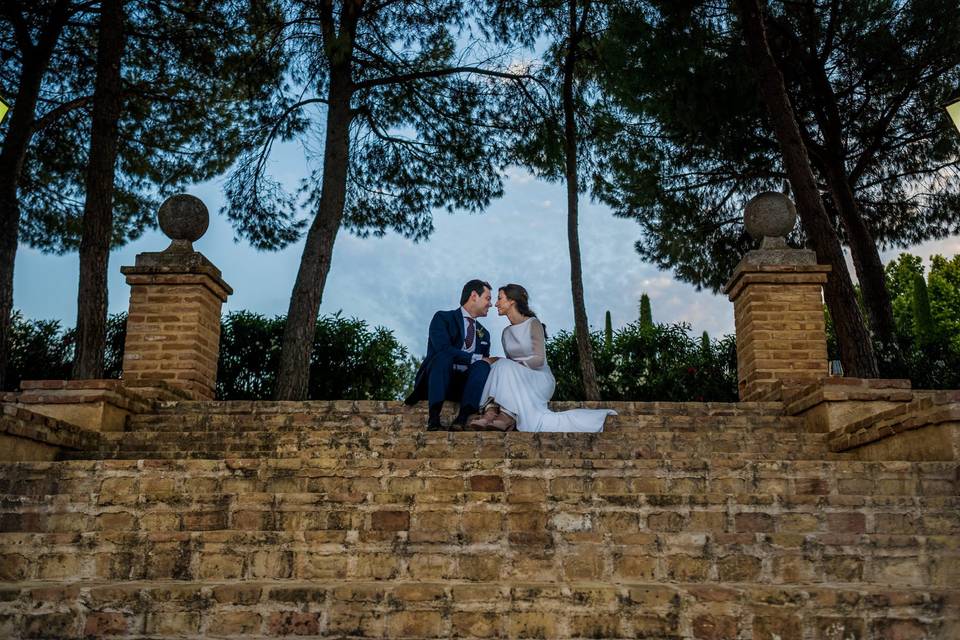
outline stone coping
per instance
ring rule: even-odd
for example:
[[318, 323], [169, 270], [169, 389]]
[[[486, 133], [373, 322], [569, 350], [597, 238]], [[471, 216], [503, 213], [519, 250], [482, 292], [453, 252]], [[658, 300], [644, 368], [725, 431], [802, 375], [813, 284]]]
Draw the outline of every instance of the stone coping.
[[829, 443], [831, 451], [840, 452], [881, 440], [899, 433], [948, 422], [960, 422], [960, 389], [950, 391], [927, 391], [915, 392], [918, 397], [912, 401], [851, 423], [832, 433]]
[[167, 265], [125, 266], [121, 267], [121, 272], [126, 278], [127, 285], [202, 285], [223, 302], [233, 293], [233, 289], [223, 279], [218, 269], [212, 265], [196, 264], [198, 265], [174, 266]]
[[35, 413], [23, 407], [8, 403], [3, 403], [3, 411], [0, 415], [0, 433], [20, 438], [24, 438], [65, 449], [84, 451], [95, 450], [101, 446], [102, 438], [99, 433], [84, 429], [60, 420]]
[[799, 284], [824, 284], [831, 269], [828, 265], [807, 264], [795, 265], [766, 265], [741, 263], [737, 268], [722, 290], [727, 295], [729, 300], [735, 301], [747, 285], [758, 284], [794, 285]]
[[80, 404], [105, 402], [133, 413], [145, 413], [153, 410], [153, 401], [132, 390], [121, 380], [96, 379], [92, 380], [25, 380], [20, 383], [21, 392], [16, 396], [16, 401], [24, 405], [39, 404]]
[[128, 380], [124, 379], [87, 379], [85, 380], [23, 380], [20, 384], [21, 391], [52, 390], [81, 391], [92, 390], [100, 390], [113, 391], [118, 393], [133, 392], [125, 394], [134, 397], [141, 397], [148, 396], [161, 398], [165, 400], [191, 400], [190, 395], [178, 387], [174, 386], [163, 380], [145, 379]]
[[830, 376], [811, 384], [794, 389], [785, 390], [783, 399], [786, 415], [798, 415], [824, 402], [873, 401], [910, 402], [914, 397], [910, 381], [903, 379], [870, 379]]

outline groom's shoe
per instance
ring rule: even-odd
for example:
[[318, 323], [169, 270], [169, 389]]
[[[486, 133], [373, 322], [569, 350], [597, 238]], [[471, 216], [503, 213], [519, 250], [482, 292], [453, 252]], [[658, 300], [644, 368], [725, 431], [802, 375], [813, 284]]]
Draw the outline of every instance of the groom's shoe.
[[429, 413], [427, 431], [444, 431], [448, 430], [441, 424], [440, 416], [443, 405], [442, 403], [429, 406]]
[[460, 409], [459, 413], [454, 422], [451, 430], [459, 431], [463, 431], [470, 419], [478, 412], [477, 408], [467, 405], [463, 405]]

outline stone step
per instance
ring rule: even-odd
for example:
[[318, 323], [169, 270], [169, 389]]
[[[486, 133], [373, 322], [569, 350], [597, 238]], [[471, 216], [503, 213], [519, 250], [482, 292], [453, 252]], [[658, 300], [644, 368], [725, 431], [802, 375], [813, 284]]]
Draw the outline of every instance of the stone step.
[[710, 435], [691, 432], [659, 431], [636, 435], [613, 431], [600, 434], [462, 433], [376, 433], [305, 430], [290, 432], [251, 431], [244, 434], [205, 432], [125, 432], [104, 434], [104, 447], [77, 456], [91, 458], [166, 458], [289, 457], [342, 457], [355, 459], [366, 457], [415, 458], [531, 458], [554, 457], [628, 459], [637, 458], [701, 458], [716, 454], [767, 459], [838, 459], [846, 456], [828, 452], [825, 434], [799, 432], [774, 434], [765, 439], [746, 432], [721, 432]]
[[841, 532], [840, 526], [866, 533], [940, 534], [960, 531], [959, 463], [749, 462], [639, 460], [635, 461], [503, 460], [456, 461], [452, 460], [367, 460], [365, 468], [344, 460], [120, 461], [16, 464], [0, 467], [0, 531], [78, 532], [104, 527], [166, 531], [220, 528], [295, 529], [325, 528], [329, 518], [348, 519], [354, 529], [376, 528], [374, 513], [386, 512], [418, 530], [445, 518], [450, 526], [437, 531], [458, 531], [466, 511], [485, 510], [500, 523], [513, 511], [562, 509], [586, 522], [613, 512], [653, 530], [741, 532], [744, 526], [763, 532], [795, 531], [792, 526], [804, 527], [803, 532]]
[[[378, 416], [355, 416], [326, 421], [272, 423], [268, 421], [214, 421], [198, 416], [177, 416], [175, 420], [166, 420], [163, 415], [151, 415], [132, 416], [125, 431], [129, 433], [167, 433], [175, 435], [183, 433], [244, 436], [251, 433], [295, 434], [309, 432], [349, 435], [355, 433], [367, 435], [398, 436], [426, 433], [426, 420], [414, 420], [402, 423], [395, 419]], [[678, 423], [658, 419], [644, 422], [639, 417], [629, 423], [617, 416], [610, 416], [602, 433], [636, 438], [648, 434], [686, 434], [690, 436], [709, 437], [720, 435], [766, 438], [807, 433], [801, 418], [761, 421], [742, 419], [721, 421]]]
[[[65, 458], [77, 460], [98, 460], [103, 459], [126, 460], [220, 460], [234, 458], [308, 458], [338, 455], [351, 460], [360, 460], [366, 458], [369, 452], [351, 452], [340, 449], [304, 449], [295, 446], [283, 447], [238, 447], [210, 447], [186, 452], [181, 450], [157, 448], [147, 449], [102, 449], [98, 451], [71, 452]], [[718, 454], [713, 452], [687, 451], [676, 454], [672, 451], [653, 451], [645, 449], [629, 453], [619, 452], [615, 455], [624, 457], [616, 458], [609, 455], [598, 455], [596, 459], [666, 459], [683, 460], [700, 459], [706, 455], [727, 461], [756, 461], [842, 459], [846, 457], [843, 453], [820, 454], [819, 449], [804, 449], [793, 451], [790, 455], [766, 452], [762, 453], [743, 452]], [[418, 452], [384, 451], [375, 453], [375, 458], [385, 454], [397, 459], [436, 457], [448, 457], [450, 453], [438, 452]], [[472, 456], [466, 458], [482, 458], [484, 455]], [[492, 456], [499, 459], [503, 454]], [[588, 457], [588, 451], [582, 457]], [[558, 455], [552, 452], [549, 456]]]
[[457, 542], [412, 540], [417, 531], [318, 530], [273, 532], [222, 530], [195, 532], [146, 533], [111, 531], [65, 534], [0, 534], [4, 581], [42, 580], [72, 582], [79, 580], [284, 580], [339, 579], [400, 581], [446, 579], [496, 583], [524, 577], [549, 582], [585, 580], [616, 584], [632, 580], [777, 584], [881, 585], [896, 588], [920, 587], [957, 588], [960, 583], [960, 546], [955, 535], [925, 536], [857, 533], [757, 533], [613, 532], [608, 529], [585, 531], [573, 527], [544, 536], [525, 531], [497, 537], [477, 528], [470, 539]]
[[[352, 400], [270, 401], [157, 401], [156, 409], [157, 414], [178, 415], [231, 415], [240, 417], [281, 416], [290, 416], [294, 419], [311, 419], [315, 416], [326, 414], [369, 414], [426, 415], [427, 407], [424, 401], [410, 407], [399, 401]], [[637, 415], [691, 417], [784, 416], [784, 406], [782, 402], [745, 402], [731, 403], [709, 402], [619, 402], [597, 401], [558, 401], [549, 403], [550, 410], [559, 411], [576, 408], [612, 408], [622, 415]], [[455, 413], [458, 405], [448, 401], [443, 409], [446, 414]]]
[[424, 500], [432, 494], [440, 498], [464, 492], [512, 492], [537, 487], [542, 497], [594, 490], [598, 493], [624, 495], [671, 493], [760, 493], [773, 497], [781, 495], [960, 495], [960, 462], [864, 462], [849, 460], [761, 461], [715, 458], [693, 460], [544, 458], [534, 459], [487, 458], [475, 459], [432, 458], [408, 459], [371, 458], [352, 460], [336, 457], [324, 458], [193, 460], [118, 460], [0, 463], [0, 492], [25, 496], [39, 496], [51, 494], [134, 493], [143, 490], [203, 496], [220, 490], [242, 492], [331, 492], [346, 494], [383, 490], [395, 493], [411, 493]]
[[720, 429], [705, 431], [661, 428], [657, 429], [628, 429], [616, 427], [608, 429], [601, 433], [553, 433], [462, 431], [429, 432], [425, 428], [409, 429], [346, 429], [324, 426], [284, 427], [264, 427], [244, 429], [222, 428], [197, 428], [188, 424], [183, 429], [162, 428], [156, 429], [138, 425], [125, 431], [104, 432], [104, 437], [116, 440], [140, 439], [183, 443], [187, 437], [217, 441], [243, 441], [261, 437], [300, 439], [310, 438], [315, 441], [342, 440], [353, 438], [376, 438], [382, 441], [396, 441], [430, 435], [441, 438], [448, 434], [463, 438], [484, 434], [489, 440], [496, 441], [498, 437], [527, 438], [539, 437], [556, 441], [570, 440], [587, 441], [598, 440], [618, 444], [630, 445], [650, 439], [677, 439], [691, 442], [712, 441], [735, 441], [743, 443], [758, 443], [770, 446], [799, 441], [824, 443], [828, 436], [824, 433], [807, 432], [802, 429], [771, 428], [753, 429]]
[[[149, 413], [129, 416], [129, 430], [168, 431], [224, 431], [313, 429], [339, 431], [362, 430], [399, 432], [407, 430], [424, 432], [427, 420], [426, 411], [405, 409], [394, 411], [325, 411], [294, 413], [283, 413], [259, 411], [250, 414], [214, 413], [200, 411], [169, 413]], [[768, 430], [772, 432], [804, 430], [804, 418], [773, 413], [718, 413], [697, 415], [645, 414], [624, 412], [606, 419], [605, 430], [648, 431], [661, 430], [711, 433], [742, 430], [753, 432]], [[445, 420], [452, 420], [456, 411], [452, 409], [444, 413]]]
[[352, 638], [468, 638], [491, 637], [532, 638], [691, 638], [721, 640], [740, 638], [795, 640], [802, 638], [845, 639], [956, 638], [958, 627], [956, 612], [960, 605], [960, 593], [956, 589], [863, 587], [853, 589], [826, 584], [792, 586], [634, 581], [614, 585], [584, 581], [556, 583], [517, 579], [494, 584], [451, 580], [418, 583], [327, 580], [302, 581], [192, 582], [145, 581], [132, 583], [84, 582], [62, 585], [34, 581], [1, 587], [0, 628], [8, 638], [150, 637], [155, 638], [261, 637], [296, 636]]
[[[402, 435], [426, 432], [426, 417], [417, 415], [405, 416], [393, 416], [386, 414], [355, 414], [295, 421], [291, 416], [282, 417], [272, 416], [239, 420], [231, 416], [213, 416], [198, 414], [167, 416], [163, 414], [143, 414], [130, 416], [126, 432], [199, 432], [243, 434], [252, 431], [266, 431], [280, 433], [296, 433], [306, 431], [320, 431], [344, 434], [354, 432]], [[741, 434], [766, 436], [783, 433], [801, 433], [806, 431], [803, 418], [750, 417], [716, 417], [673, 420], [648, 416], [607, 416], [604, 432], [635, 436], [640, 434], [666, 432], [696, 435]]]
[[596, 522], [621, 523], [625, 531], [717, 533], [845, 533], [941, 535], [960, 531], [960, 496], [830, 496], [711, 493], [699, 494], [666, 493], [629, 495], [587, 492], [548, 496], [549, 505], [542, 505], [540, 486], [524, 486], [534, 493], [482, 492], [447, 493], [421, 500], [413, 493], [275, 493], [219, 492], [188, 498], [170, 491], [148, 491], [163, 482], [145, 479], [139, 492], [78, 495], [57, 494], [40, 496], [0, 495], [0, 532], [81, 533], [87, 531], [200, 531], [220, 529], [271, 531], [305, 531], [330, 528], [377, 532], [385, 527], [411, 532], [414, 540], [440, 540], [456, 544], [466, 530], [479, 525], [492, 537], [512, 536], [515, 514], [538, 513], [543, 536], [555, 529], [562, 531], [565, 522], [591, 532]]

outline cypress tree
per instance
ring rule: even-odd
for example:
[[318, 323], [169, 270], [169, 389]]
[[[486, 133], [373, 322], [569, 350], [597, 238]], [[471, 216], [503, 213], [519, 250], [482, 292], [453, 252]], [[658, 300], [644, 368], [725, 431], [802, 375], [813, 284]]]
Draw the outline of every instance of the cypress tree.
[[914, 276], [913, 300], [912, 298], [914, 316], [913, 331], [916, 344], [922, 348], [930, 346], [936, 339], [935, 328], [931, 312], [929, 296], [925, 279], [920, 273]]
[[641, 330], [649, 330], [653, 328], [653, 323], [651, 305], [649, 297], [645, 292], [641, 297], [640, 304], [640, 324]]

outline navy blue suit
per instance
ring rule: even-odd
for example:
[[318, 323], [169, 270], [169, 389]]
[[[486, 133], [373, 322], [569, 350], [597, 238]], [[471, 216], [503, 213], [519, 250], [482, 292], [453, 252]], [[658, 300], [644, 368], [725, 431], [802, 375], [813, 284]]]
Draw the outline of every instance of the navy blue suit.
[[[437, 311], [430, 323], [427, 353], [416, 375], [413, 391], [406, 400], [406, 404], [411, 405], [426, 398], [431, 406], [446, 400], [458, 401], [461, 405], [461, 414], [468, 410], [477, 411], [483, 389], [490, 370], [490, 365], [482, 360], [472, 363], [474, 353], [488, 358], [490, 351], [490, 334], [479, 322], [475, 322], [475, 349], [473, 353], [464, 351], [464, 319], [461, 308], [450, 311]], [[453, 365], [462, 365], [467, 367], [466, 371], [455, 370]]]

